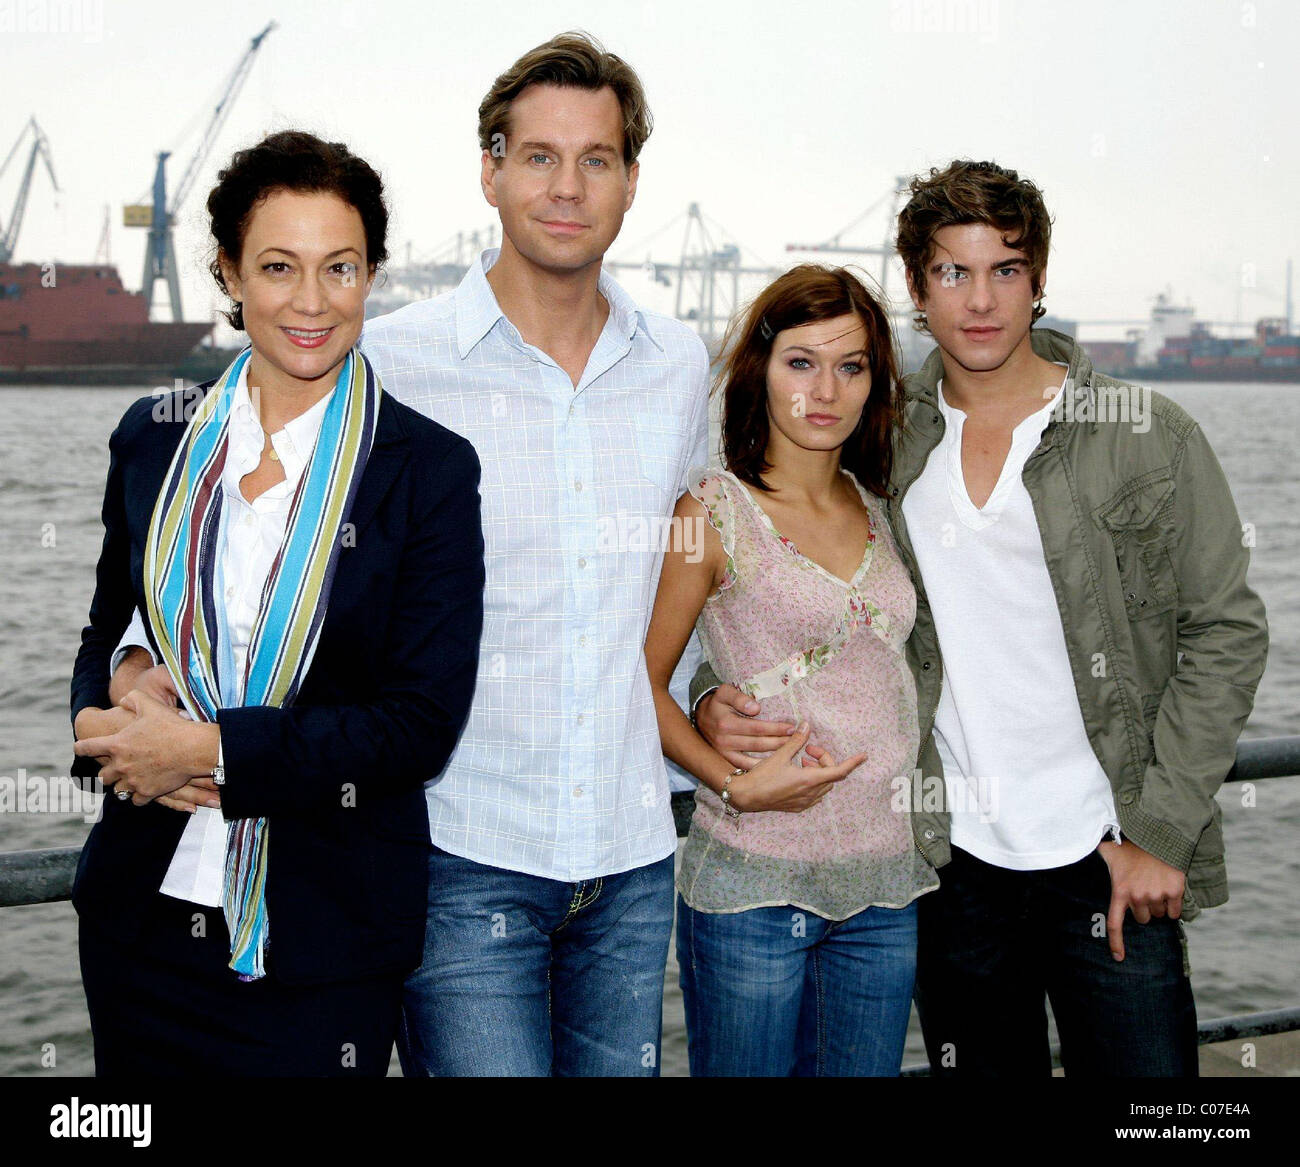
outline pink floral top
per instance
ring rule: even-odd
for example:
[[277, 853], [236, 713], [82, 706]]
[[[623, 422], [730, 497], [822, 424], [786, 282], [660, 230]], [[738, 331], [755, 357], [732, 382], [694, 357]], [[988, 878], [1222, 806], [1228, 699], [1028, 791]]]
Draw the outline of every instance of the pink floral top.
[[738, 820], [725, 816], [719, 796], [700, 784], [677, 887], [692, 909], [722, 913], [789, 904], [837, 921], [871, 906], [901, 907], [939, 883], [935, 872], [914, 845], [908, 811], [910, 783], [919, 743], [916, 690], [903, 653], [917, 610], [914, 587], [895, 550], [883, 504], [853, 479], [870, 518], [870, 532], [862, 562], [850, 581], [843, 581], [805, 557], [777, 530], [748, 488], [730, 472], [695, 470], [690, 479], [690, 493], [701, 502], [728, 555], [724, 583], [708, 601], [697, 622], [702, 647], [716, 674], [758, 699], [763, 719], [808, 720], [813, 739], [839, 760], [863, 752], [868, 759], [813, 807], [801, 813], [775, 811], [743, 813]]

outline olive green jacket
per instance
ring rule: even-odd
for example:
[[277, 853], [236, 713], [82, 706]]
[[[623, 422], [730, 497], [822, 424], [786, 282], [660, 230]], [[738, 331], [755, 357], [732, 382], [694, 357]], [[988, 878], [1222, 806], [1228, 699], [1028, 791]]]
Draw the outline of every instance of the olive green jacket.
[[[1234, 761], [1237, 738], [1249, 715], [1268, 652], [1263, 603], [1245, 581], [1250, 552], [1222, 469], [1199, 427], [1174, 401], [1095, 372], [1083, 351], [1070, 337], [1041, 327], [1030, 334], [1035, 353], [1048, 360], [1069, 363], [1065, 392], [1022, 474], [1036, 514], [1087, 737], [1112, 785], [1122, 836], [1188, 875], [1184, 919], [1228, 899], [1219, 808], [1214, 796]], [[897, 435], [888, 509], [899, 550], [917, 585], [917, 618], [906, 649], [918, 690], [921, 741], [918, 782], [912, 782], [912, 823], [917, 846], [936, 868], [950, 861], [949, 815], [943, 804], [940, 760], [932, 732], [942, 681], [940, 645], [901, 509], [903, 500], [945, 432], [936, 392], [944, 368], [936, 348], [919, 371], [903, 379], [905, 420]], [[692, 683], [692, 703], [716, 681], [705, 665]]]

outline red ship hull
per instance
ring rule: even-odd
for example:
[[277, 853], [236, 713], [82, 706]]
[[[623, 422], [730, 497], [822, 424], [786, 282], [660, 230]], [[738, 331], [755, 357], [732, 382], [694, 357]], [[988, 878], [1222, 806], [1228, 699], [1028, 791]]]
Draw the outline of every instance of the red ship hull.
[[126, 384], [145, 379], [166, 378], [212, 329], [209, 323], [151, 323], [143, 295], [126, 291], [115, 268], [104, 265], [0, 265], [0, 382]]

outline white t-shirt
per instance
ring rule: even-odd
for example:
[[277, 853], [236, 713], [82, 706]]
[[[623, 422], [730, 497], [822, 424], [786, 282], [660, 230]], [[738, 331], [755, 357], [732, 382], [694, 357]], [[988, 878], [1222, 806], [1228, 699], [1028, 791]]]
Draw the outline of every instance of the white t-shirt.
[[1048, 573], [1032, 501], [1022, 479], [1023, 466], [1039, 442], [1062, 391], [1017, 426], [997, 483], [982, 509], [974, 506], [967, 492], [960, 454], [965, 413], [947, 404], [940, 381], [938, 399], [946, 433], [903, 500], [903, 512], [936, 626], [945, 674], [934, 728], [952, 815], [951, 843], [989, 863], [1013, 870], [1045, 869], [1075, 862], [1095, 848], [1107, 829], [1118, 838], [1118, 823], [1111, 786], [1086, 736], [1054, 590]]

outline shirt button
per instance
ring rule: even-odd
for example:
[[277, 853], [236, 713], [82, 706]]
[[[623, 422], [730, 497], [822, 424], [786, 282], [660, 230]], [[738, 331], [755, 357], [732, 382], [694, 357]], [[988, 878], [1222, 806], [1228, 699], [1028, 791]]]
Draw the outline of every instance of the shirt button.
[[576, 480], [574, 486], [575, 492], [582, 492], [583, 486], [581, 480]]
[[573, 792], [575, 797], [581, 797], [583, 794], [583, 788], [579, 786], [575, 787]]
[[253, 526], [255, 522], [254, 514], [250, 513], [245, 516], [244, 523], [247, 526]]
[[580, 557], [577, 561], [578, 568], [585, 568], [587, 563], [585, 558]]
[[926, 661], [922, 663], [921, 667], [924, 672], [930, 670], [932, 662]]
[[935, 831], [932, 829], [926, 829], [923, 834], [927, 840], [933, 840], [935, 837]]
[[580, 647], [586, 647], [588, 642], [588, 638], [584, 635], [579, 637], [578, 643]]
[[226, 598], [229, 599], [233, 598], [235, 589], [233, 585], [231, 585], [226, 587], [225, 594]]
[[580, 726], [585, 724], [585, 714], [579, 714], [576, 720], [578, 725]]

